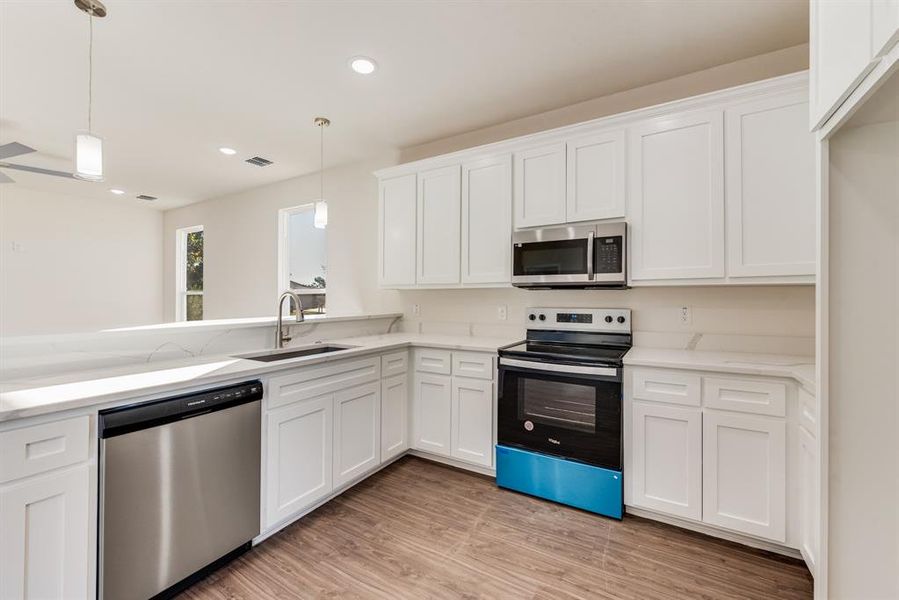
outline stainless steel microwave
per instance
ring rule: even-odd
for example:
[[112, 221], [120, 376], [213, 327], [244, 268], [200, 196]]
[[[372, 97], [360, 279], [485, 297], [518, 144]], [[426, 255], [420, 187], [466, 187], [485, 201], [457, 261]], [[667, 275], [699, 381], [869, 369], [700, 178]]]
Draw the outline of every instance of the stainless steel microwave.
[[623, 222], [578, 226], [565, 226], [513, 232], [512, 242], [513, 267], [512, 284], [517, 287], [542, 289], [561, 288], [593, 288], [622, 289], [627, 287], [626, 269], [627, 225]]

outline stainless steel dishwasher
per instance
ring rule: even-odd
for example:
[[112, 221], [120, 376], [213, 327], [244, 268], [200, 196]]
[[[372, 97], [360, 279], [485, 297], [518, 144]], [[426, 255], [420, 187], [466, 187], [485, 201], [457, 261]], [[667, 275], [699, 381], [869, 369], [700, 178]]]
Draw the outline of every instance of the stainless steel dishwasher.
[[100, 464], [99, 597], [105, 600], [141, 600], [170, 597], [248, 549], [260, 530], [261, 382], [256, 381], [99, 412]]

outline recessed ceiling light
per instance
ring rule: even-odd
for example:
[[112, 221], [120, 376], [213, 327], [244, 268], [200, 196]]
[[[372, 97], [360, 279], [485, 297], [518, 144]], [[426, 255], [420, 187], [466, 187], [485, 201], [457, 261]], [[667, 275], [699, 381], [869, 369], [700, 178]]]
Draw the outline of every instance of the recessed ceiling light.
[[112, 193], [116, 195], [122, 195], [126, 192], [125, 191], [120, 189], [114, 188], [110, 189], [109, 191]]
[[357, 73], [366, 75], [372, 73], [376, 70], [377, 66], [374, 60], [363, 56], [358, 56], [350, 59], [349, 63], [352, 70]]
[[220, 147], [219, 150], [222, 154], [229, 155], [227, 156], [235, 155], [237, 151], [235, 149], [228, 147]]

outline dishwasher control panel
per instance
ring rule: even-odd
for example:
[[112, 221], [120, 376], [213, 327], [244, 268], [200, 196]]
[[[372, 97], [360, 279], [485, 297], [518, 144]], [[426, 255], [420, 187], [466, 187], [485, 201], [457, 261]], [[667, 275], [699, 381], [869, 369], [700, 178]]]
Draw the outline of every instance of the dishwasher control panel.
[[200, 391], [177, 396], [99, 411], [99, 437], [104, 439], [220, 410], [249, 402], [258, 401], [263, 397], [263, 387], [261, 382], [257, 380], [240, 384]]

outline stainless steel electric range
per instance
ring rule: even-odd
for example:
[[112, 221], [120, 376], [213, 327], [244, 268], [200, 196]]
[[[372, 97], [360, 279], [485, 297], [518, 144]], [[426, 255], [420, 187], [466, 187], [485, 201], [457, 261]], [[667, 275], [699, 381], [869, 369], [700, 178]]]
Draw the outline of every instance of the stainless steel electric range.
[[527, 310], [528, 328], [526, 341], [499, 349], [497, 479], [498, 486], [530, 494], [620, 519], [623, 513], [622, 446], [622, 359], [631, 346], [631, 315], [628, 309], [573, 309], [536, 308]]

